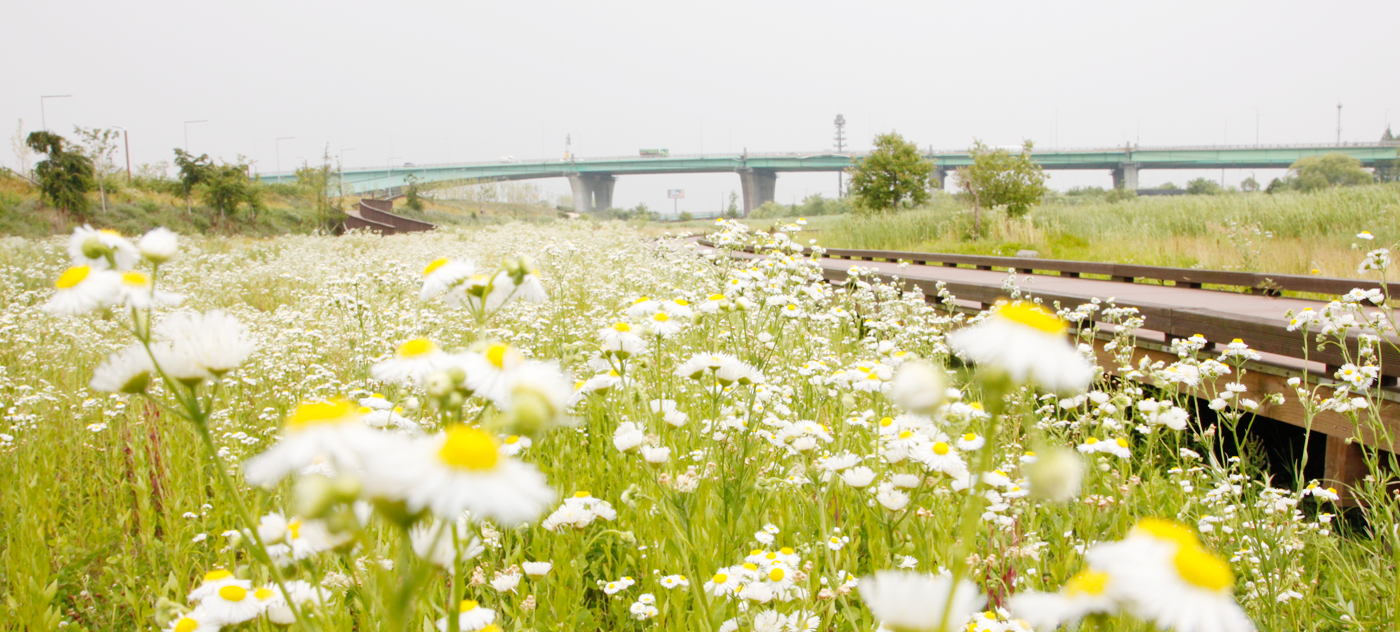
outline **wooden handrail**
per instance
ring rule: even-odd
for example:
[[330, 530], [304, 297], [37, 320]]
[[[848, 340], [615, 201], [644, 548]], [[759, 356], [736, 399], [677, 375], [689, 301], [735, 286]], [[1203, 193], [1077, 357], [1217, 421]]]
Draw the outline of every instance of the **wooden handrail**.
[[[1364, 290], [1381, 288], [1378, 281], [1302, 275], [1227, 271], [1052, 259], [898, 251], [843, 249], [830, 248], [823, 253], [827, 258], [870, 261], [908, 261], [916, 265], [940, 265], [948, 267], [971, 267], [987, 270], [1000, 269], [1013, 270], [1023, 274], [1042, 274], [1055, 273], [1060, 276], [1075, 277], [1086, 275], [1102, 276], [1114, 281], [1131, 282], [1142, 279], [1170, 282], [1179, 287], [1199, 288], [1208, 285], [1242, 288], [1275, 296], [1284, 291], [1301, 292], [1341, 296], [1357, 288]], [[1400, 283], [1387, 283], [1389, 295], [1400, 297]], [[707, 240], [700, 240], [703, 245], [714, 246]], [[754, 252], [751, 247], [745, 247], [746, 252]], [[811, 253], [810, 248], [804, 248], [804, 253]]]

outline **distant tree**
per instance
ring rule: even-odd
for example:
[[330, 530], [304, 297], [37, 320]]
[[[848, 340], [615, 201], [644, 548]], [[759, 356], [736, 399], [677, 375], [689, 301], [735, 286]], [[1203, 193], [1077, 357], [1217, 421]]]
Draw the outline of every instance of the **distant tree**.
[[1396, 140], [1396, 137], [1392, 133], [1391, 129], [1388, 125], [1381, 139], [1382, 142], [1390, 142]]
[[16, 130], [11, 139], [12, 148], [16, 161], [18, 172], [21, 176], [28, 178], [30, 175], [30, 161], [33, 150], [25, 141], [23, 120], [19, 119]]
[[325, 228], [331, 229], [340, 221], [338, 204], [333, 195], [338, 185], [327, 146], [321, 166], [312, 166], [305, 163], [295, 171], [298, 187], [309, 197], [315, 211], [317, 222]]
[[915, 205], [927, 202], [930, 196], [929, 188], [933, 164], [920, 155], [915, 145], [903, 139], [899, 134], [893, 132], [875, 137], [875, 150], [847, 170], [851, 177], [849, 191], [860, 203], [859, 207], [867, 211], [886, 212], [895, 211], [906, 201]]
[[687, 211], [688, 212], [681, 212], [677, 218], [681, 221], [689, 221], [693, 219], [693, 214]]
[[993, 149], [978, 140], [968, 152], [974, 164], [956, 170], [959, 186], [973, 203], [974, 215], [974, 235], [980, 235], [980, 210], [985, 207], [1005, 206], [1009, 216], [1016, 217], [1026, 214], [1032, 206], [1039, 203], [1049, 190], [1045, 187], [1046, 176], [1041, 166], [1032, 159], [1033, 142], [1029, 140], [1024, 141], [1020, 154], [1013, 156], [1007, 149]]
[[74, 132], [80, 140], [86, 154], [93, 163], [95, 170], [95, 177], [99, 190], [103, 213], [106, 213], [105, 192], [105, 185], [104, 181], [110, 167], [112, 157], [118, 146], [116, 142], [121, 133], [114, 129], [86, 128], [75, 126]]
[[1256, 179], [1252, 176], [1247, 178], [1240, 183], [1240, 190], [1247, 192], [1256, 192], [1260, 190], [1260, 185]]
[[1223, 188], [1219, 183], [1209, 179], [1202, 177], [1191, 180], [1187, 184], [1187, 193], [1195, 195], [1215, 195], [1223, 192]]
[[241, 158], [237, 164], [228, 164], [210, 167], [203, 178], [201, 186], [205, 203], [219, 210], [221, 216], [225, 216], [229, 213], [236, 212], [240, 205], [247, 203], [251, 215], [255, 216], [261, 207], [258, 188], [250, 181], [248, 173], [249, 167]]
[[178, 170], [179, 176], [178, 180], [187, 204], [187, 213], [192, 214], [191, 194], [196, 186], [206, 181], [213, 173], [214, 166], [206, 153], [196, 157], [182, 149], [174, 148], [175, 157], [174, 163]]
[[726, 216], [730, 218], [737, 218], [740, 214], [738, 203], [739, 196], [736, 191], [731, 191], [728, 200], [728, 207]]
[[62, 136], [48, 131], [38, 131], [30, 133], [26, 140], [27, 146], [35, 152], [45, 154], [48, 159], [38, 162], [34, 170], [42, 196], [54, 206], [81, 217], [86, 217], [89, 203], [85, 194], [93, 188], [94, 171], [92, 161], [80, 152], [73, 149]]
[[409, 174], [405, 179], [406, 184], [405, 195], [405, 206], [413, 211], [422, 212], [425, 207], [421, 195], [421, 188], [415, 175]]
[[1310, 156], [1299, 159], [1291, 167], [1290, 188], [1301, 191], [1311, 191], [1334, 186], [1351, 186], [1374, 183], [1374, 177], [1362, 167], [1361, 160], [1336, 152], [1318, 156]]
[[1164, 190], [1179, 190], [1179, 187], [1173, 183], [1169, 182], [1165, 182], [1157, 188]]

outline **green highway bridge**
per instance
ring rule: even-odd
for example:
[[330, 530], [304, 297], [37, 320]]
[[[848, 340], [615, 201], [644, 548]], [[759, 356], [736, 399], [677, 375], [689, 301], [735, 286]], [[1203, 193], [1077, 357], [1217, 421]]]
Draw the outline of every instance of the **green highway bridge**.
[[[340, 173], [344, 190], [359, 194], [396, 194], [411, 177], [422, 183], [460, 183], [564, 177], [570, 180], [576, 209], [583, 211], [610, 209], [616, 177], [627, 175], [682, 173], [736, 173], [741, 181], [745, 213], [772, 199], [779, 172], [836, 172], [848, 168], [865, 154], [824, 152], [575, 158], [567, 160], [415, 165], [346, 169]], [[1248, 169], [1287, 168], [1302, 157], [1341, 153], [1358, 159], [1367, 167], [1392, 170], [1400, 159], [1400, 142], [1334, 144], [1170, 147], [1133, 147], [1034, 151], [1034, 158], [1045, 170], [1110, 170], [1116, 188], [1137, 188], [1138, 172], [1145, 169]], [[924, 155], [935, 164], [935, 177], [941, 185], [950, 171], [972, 163], [967, 151], [930, 151]], [[264, 182], [290, 182], [296, 178], [293, 172], [261, 174]]]

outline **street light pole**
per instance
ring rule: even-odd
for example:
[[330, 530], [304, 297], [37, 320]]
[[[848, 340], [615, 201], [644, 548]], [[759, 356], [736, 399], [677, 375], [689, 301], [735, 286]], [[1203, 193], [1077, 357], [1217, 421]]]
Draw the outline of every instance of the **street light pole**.
[[278, 177], [278, 182], [281, 183], [283, 176], [280, 164], [280, 141], [293, 139], [296, 137], [281, 137], [276, 139], [275, 145], [276, 147], [276, 162]]
[[354, 148], [347, 148], [338, 151], [338, 175], [340, 182], [341, 195], [345, 196], [345, 185], [343, 175], [343, 154], [348, 151], [354, 151]]
[[41, 103], [41, 122], [43, 130], [47, 132], [46, 119], [45, 100], [51, 98], [69, 98], [73, 95], [46, 95], [40, 97]]
[[186, 153], [189, 153], [188, 136], [188, 125], [192, 123], [207, 123], [207, 120], [193, 120], [189, 121], [184, 121], [184, 134], [185, 146], [184, 148]]
[[128, 178], [128, 182], [132, 180], [131, 171], [129, 149], [129, 133], [127, 129], [121, 126], [114, 126], [114, 128], [123, 131], [124, 141], [124, 154], [126, 165], [126, 170]]

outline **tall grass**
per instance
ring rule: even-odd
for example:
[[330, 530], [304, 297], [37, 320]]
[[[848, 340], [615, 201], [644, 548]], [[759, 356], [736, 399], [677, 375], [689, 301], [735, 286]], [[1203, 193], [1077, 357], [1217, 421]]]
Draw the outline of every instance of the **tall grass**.
[[[949, 196], [939, 196], [931, 207], [887, 216], [845, 216], [822, 231], [823, 242], [830, 247], [953, 252], [1010, 255], [1021, 249], [1035, 250], [1046, 257], [1234, 269], [1257, 267], [1275, 272], [1355, 276], [1353, 242], [1364, 248], [1400, 241], [1400, 184], [1330, 189], [1315, 193], [1241, 194], [1206, 196], [1146, 197], [1115, 203], [1101, 201], [1075, 204], [1053, 203], [1034, 209], [1026, 219], [1009, 218], [999, 211], [984, 212], [984, 237], [972, 240], [972, 211]], [[1375, 234], [1375, 241], [1366, 242], [1355, 237], [1363, 229]]]

